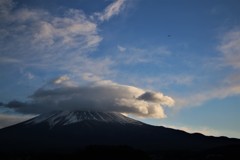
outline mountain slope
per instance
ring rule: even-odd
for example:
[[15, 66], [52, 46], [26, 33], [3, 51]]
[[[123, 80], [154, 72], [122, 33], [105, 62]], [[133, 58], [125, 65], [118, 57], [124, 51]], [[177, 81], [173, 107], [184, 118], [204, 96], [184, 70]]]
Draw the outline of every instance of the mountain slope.
[[77, 111], [59, 111], [43, 115], [37, 117], [22, 123], [0, 130], [0, 141], [1, 145], [0, 147], [1, 151], [15, 151], [20, 152], [25, 151], [43, 152], [47, 151], [66, 152], [74, 151], [91, 145], [125, 145], [144, 150], [201, 150], [240, 144], [240, 140], [221, 137], [218, 138], [206, 136], [199, 134], [190, 134], [183, 131], [162, 127], [149, 125], [127, 117], [118, 113], [113, 113]]
[[142, 125], [143, 123], [127, 117], [119, 113], [97, 112], [85, 111], [84, 111], [58, 111], [47, 114], [41, 115], [26, 122], [22, 123], [22, 125], [34, 125], [44, 123], [48, 123], [48, 124], [50, 128], [64, 126], [70, 125], [76, 123], [80, 123], [84, 121], [94, 121], [107, 123], [111, 123], [122, 124], [122, 125], [126, 124], [131, 125], [129, 124], [136, 125]]

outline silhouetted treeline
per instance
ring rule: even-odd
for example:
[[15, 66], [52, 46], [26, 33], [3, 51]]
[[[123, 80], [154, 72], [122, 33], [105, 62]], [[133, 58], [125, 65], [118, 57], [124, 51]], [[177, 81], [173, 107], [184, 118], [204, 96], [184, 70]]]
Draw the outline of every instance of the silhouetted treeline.
[[14, 152], [8, 153], [1, 153], [0, 160], [37, 160], [50, 159], [55, 160], [53, 159], [62, 160], [100, 160], [223, 160], [240, 159], [240, 146], [234, 146], [222, 147], [209, 150], [194, 151], [186, 150], [170, 150], [150, 151], [146, 151], [135, 149], [131, 147], [127, 146], [89, 146], [87, 147], [70, 153], [70, 152], [66, 153], [50, 152], [19, 153]]

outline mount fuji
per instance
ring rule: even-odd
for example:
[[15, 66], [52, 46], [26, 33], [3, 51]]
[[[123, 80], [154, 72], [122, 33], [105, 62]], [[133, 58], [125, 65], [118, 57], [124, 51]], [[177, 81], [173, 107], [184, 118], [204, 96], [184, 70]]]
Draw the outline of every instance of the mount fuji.
[[213, 150], [217, 148], [228, 148], [234, 146], [240, 147], [240, 140], [232, 138], [207, 136], [197, 133], [192, 134], [179, 130], [177, 130], [160, 126], [153, 126], [130, 118], [119, 113], [109, 112], [85, 111], [57, 111], [41, 115], [29, 120], [0, 130], [0, 152], [5, 153], [29, 153], [33, 152], [35, 153], [54, 152], [65, 153], [74, 152], [90, 146], [128, 146], [148, 152], [151, 151], [174, 151], [178, 150], [197, 151]]
[[28, 121], [23, 123], [23, 124], [28, 125], [34, 125], [44, 123], [48, 123], [48, 127], [52, 128], [70, 125], [76, 123], [82, 123], [87, 121], [96, 122], [108, 123], [112, 124], [131, 125], [143, 125], [143, 123], [127, 117], [119, 113], [101, 112], [94, 111], [96, 112], [90, 111], [58, 111], [47, 114], [41, 115]]

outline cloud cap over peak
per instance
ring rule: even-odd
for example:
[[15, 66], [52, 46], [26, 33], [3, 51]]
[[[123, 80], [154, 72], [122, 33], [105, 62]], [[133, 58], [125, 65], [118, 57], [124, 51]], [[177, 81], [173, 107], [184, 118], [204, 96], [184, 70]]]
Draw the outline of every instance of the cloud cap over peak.
[[[174, 105], [174, 100], [170, 97], [166, 96], [159, 92], [147, 91], [136, 87], [125, 85], [118, 84], [111, 81], [105, 81], [101, 80], [93, 82], [87, 85], [64, 85], [68, 83], [72, 83], [68, 76], [62, 76], [55, 79], [50, 83], [57, 86], [50, 87], [43, 87], [34, 92], [30, 97], [32, 101], [25, 103], [14, 103], [10, 102], [5, 106], [13, 108], [18, 112], [35, 114], [39, 114], [52, 111], [53, 110], [91, 110], [102, 111], [119, 112], [123, 113], [132, 114], [143, 117], [162, 118], [166, 117], [164, 111], [164, 107]], [[21, 106], [13, 106], [10, 104], [21, 104]]]

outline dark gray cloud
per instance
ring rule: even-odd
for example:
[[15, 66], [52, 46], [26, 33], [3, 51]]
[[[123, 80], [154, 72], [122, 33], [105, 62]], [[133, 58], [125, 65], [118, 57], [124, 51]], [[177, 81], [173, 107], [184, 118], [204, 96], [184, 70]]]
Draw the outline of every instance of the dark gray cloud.
[[148, 91], [147, 91], [143, 94], [141, 95], [136, 99], [141, 100], [148, 101], [156, 103], [160, 103], [164, 105], [165, 103], [165, 105], [169, 105], [169, 103], [173, 100], [169, 97], [165, 96], [161, 93], [152, 92]]
[[170, 97], [163, 95], [162, 93], [150, 91], [146, 91], [142, 89], [131, 86], [117, 84], [110, 81], [95, 81], [88, 85], [82, 86], [73, 85], [73, 83], [65, 75], [65, 78], [61, 77], [54, 79], [51, 83], [52, 87], [49, 87], [50, 85], [46, 85], [47, 87], [43, 87], [39, 89], [30, 96], [31, 101], [25, 103], [14, 101], [8, 103], [5, 107], [13, 108], [17, 111], [23, 113], [34, 114], [38, 114], [48, 112], [54, 110], [89, 110], [106, 111], [110, 111], [133, 114], [145, 117], [163, 118], [166, 117], [163, 107], [168, 106], [174, 106], [174, 100]]

